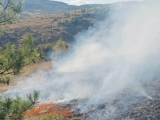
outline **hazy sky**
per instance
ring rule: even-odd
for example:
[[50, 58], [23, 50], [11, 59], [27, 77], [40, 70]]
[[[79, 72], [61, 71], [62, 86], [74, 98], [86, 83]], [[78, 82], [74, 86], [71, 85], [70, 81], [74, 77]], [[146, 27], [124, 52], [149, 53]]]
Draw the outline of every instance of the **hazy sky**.
[[112, 3], [116, 2], [125, 1], [143, 1], [141, 0], [56, 0], [54, 1], [59, 1], [64, 2], [70, 4], [76, 5], [89, 4], [93, 3], [98, 4]]

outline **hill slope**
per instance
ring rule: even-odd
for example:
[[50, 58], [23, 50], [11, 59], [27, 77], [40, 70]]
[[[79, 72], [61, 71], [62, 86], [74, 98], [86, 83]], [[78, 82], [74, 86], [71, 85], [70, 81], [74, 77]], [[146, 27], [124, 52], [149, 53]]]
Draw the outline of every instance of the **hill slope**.
[[20, 21], [14, 24], [8, 25], [4, 27], [4, 34], [0, 39], [0, 46], [4, 46], [6, 43], [19, 44], [21, 39], [28, 36], [29, 35], [33, 35], [35, 39], [35, 43], [38, 44], [42, 44], [54, 42], [61, 38], [68, 43], [70, 43], [73, 41], [74, 37], [74, 35], [81, 31], [86, 30], [91, 26], [92, 26], [94, 22], [98, 21], [103, 20], [105, 16], [103, 14], [93, 13], [83, 13], [82, 15], [81, 11], [75, 11], [73, 12], [61, 15], [54, 15], [47, 17], [41, 17], [28, 19], [24, 20], [20, 20]]
[[[29, 35], [33, 35], [35, 39], [36, 44], [43, 44], [48, 43], [55, 42], [60, 38], [69, 43], [73, 42], [74, 38], [74, 34], [75, 35], [79, 32], [86, 30], [91, 26], [92, 26], [94, 22], [104, 20], [111, 10], [116, 9], [122, 9], [117, 6], [121, 6], [118, 4], [112, 4], [110, 5], [105, 5], [102, 7], [95, 7], [99, 5], [91, 5], [75, 6], [78, 8], [82, 7], [87, 8], [90, 6], [94, 6], [93, 8], [76, 10], [71, 12], [57, 15], [50, 15], [43, 17], [39, 17], [22, 20], [14, 24], [8, 25], [4, 27], [4, 34], [0, 39], [0, 46], [4, 46], [6, 43], [11, 42], [9, 43], [19, 44], [20, 40]], [[33, 7], [35, 3], [42, 7], [42, 3], [46, 1], [45, 5], [51, 6], [50, 2], [52, 3], [50, 0], [49, 4], [47, 1], [49, 0], [36, 0], [33, 2], [33, 6], [29, 7], [32, 9], [28, 10], [29, 4], [30, 1], [32, 4], [31, 0], [27, 0], [29, 1], [25, 4], [26, 6], [25, 10], [32, 11], [36, 11], [42, 9], [39, 7]], [[123, 2], [119, 4], [125, 4], [126, 7], [123, 7], [123, 10], [119, 10], [119, 12], [126, 10], [132, 5], [137, 4], [137, 2]], [[51, 7], [51, 8], [43, 6], [42, 11], [47, 12], [51, 12], [48, 9], [55, 9]], [[53, 0], [53, 4], [59, 4], [59, 8], [61, 5], [68, 6], [67, 4], [59, 2], [54, 2]], [[39, 1], [44, 1], [42, 2], [37, 2]], [[73, 8], [75, 7], [71, 7], [71, 9]], [[44, 9], [48, 8], [47, 10]], [[40, 13], [43, 14], [43, 13], [44, 12]], [[35, 15], [34, 12], [33, 15]], [[28, 3], [28, 8], [27, 6]]]
[[75, 10], [81, 9], [85, 9], [99, 7], [105, 6], [107, 5], [97, 4], [81, 5], [82, 6], [69, 5], [65, 3], [56, 1], [42, 0], [27, 0], [24, 2], [24, 6], [23, 11], [25, 11], [21, 14], [21, 18], [25, 18], [38, 16], [49, 14], [59, 14], [72, 11]]

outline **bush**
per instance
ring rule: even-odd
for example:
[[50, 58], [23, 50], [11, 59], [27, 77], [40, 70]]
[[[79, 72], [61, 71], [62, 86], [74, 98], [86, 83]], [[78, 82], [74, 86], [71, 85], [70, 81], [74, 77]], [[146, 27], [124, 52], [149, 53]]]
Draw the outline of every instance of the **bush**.
[[19, 97], [17, 95], [16, 99], [13, 99], [9, 97], [8, 98], [4, 97], [1, 96], [0, 99], [0, 120], [21, 120], [25, 118], [23, 116], [26, 111], [31, 109], [39, 102], [37, 102], [39, 97], [39, 93], [38, 91], [34, 91], [34, 93], [32, 96], [31, 94], [27, 96], [28, 99], [27, 100], [23, 100]]

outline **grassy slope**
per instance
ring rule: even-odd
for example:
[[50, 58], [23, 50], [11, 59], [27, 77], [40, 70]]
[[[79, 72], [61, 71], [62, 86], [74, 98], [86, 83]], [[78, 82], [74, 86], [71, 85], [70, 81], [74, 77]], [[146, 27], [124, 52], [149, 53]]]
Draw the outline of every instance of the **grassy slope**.
[[[105, 16], [104, 13], [114, 9], [114, 8], [118, 8], [121, 10], [120, 11], [126, 10], [131, 6], [138, 3], [139, 4], [138, 2], [127, 2], [117, 3], [109, 5], [92, 5], [74, 6], [70, 6], [64, 3], [58, 2], [50, 2], [47, 0], [35, 0], [33, 3], [31, 0], [27, 0], [26, 3], [27, 4], [24, 8], [24, 12], [33, 12], [32, 15], [35, 16], [35, 11], [41, 11], [40, 14], [44, 14], [44, 12], [50, 12], [54, 11], [55, 12], [59, 10], [59, 8], [64, 9], [66, 8], [63, 6], [68, 6], [72, 11], [72, 8], [76, 7], [81, 10], [79, 10], [73, 11], [69, 13], [54, 15], [49, 15], [46, 17], [41, 17], [29, 18], [24, 20], [20, 20], [20, 21], [14, 24], [8, 25], [4, 27], [4, 34], [0, 39], [0, 46], [4, 46], [8, 42], [16, 44], [20, 43], [20, 40], [29, 35], [33, 35], [35, 39], [36, 44], [43, 44], [48, 43], [55, 42], [60, 38], [69, 43], [71, 43], [74, 39], [74, 35], [81, 31], [86, 30], [91, 26], [92, 26], [94, 22], [98, 21], [103, 20]], [[80, 8], [91, 8], [89, 9], [85, 9], [86, 12], [80, 13], [82, 12], [78, 12], [85, 10]], [[122, 10], [121, 9], [122, 7], [119, 8], [120, 4], [124, 6]], [[92, 10], [91, 12], [88, 10]], [[56, 5], [56, 7], [53, 6]], [[30, 10], [29, 8], [30, 5]], [[100, 6], [102, 7], [97, 7]]]
[[[28, 19], [24, 20], [20, 20], [20, 21], [14, 24], [8, 25], [4, 27], [4, 34], [0, 39], [0, 46], [4, 46], [5, 44], [9, 42], [12, 43], [17, 44], [21, 41], [20, 40], [29, 35], [33, 35], [35, 39], [35, 43], [38, 44], [43, 44], [48, 43], [55, 42], [60, 38], [69, 43], [73, 41], [74, 37], [74, 35], [81, 31], [89, 29], [87, 28], [91, 26], [92, 26], [94, 22], [95, 22], [98, 20], [102, 20], [104, 16], [99, 14], [100, 15], [93, 13], [81, 14], [79, 13], [73, 12], [69, 14], [55, 15], [51, 16], [48, 18], [41, 17], [37, 18]], [[97, 16], [99, 17], [94, 17]]]
[[[13, 85], [13, 86], [17, 84], [17, 79], [19, 78], [23, 78], [30, 75], [34, 73], [38, 70], [41, 69], [39, 70], [50, 71], [52, 68], [52, 62], [43, 62], [35, 64], [34, 64], [23, 67], [24, 68], [20, 71], [20, 75], [16, 76], [12, 75], [7, 76], [13, 79], [11, 79], [11, 84], [9, 85]], [[5, 91], [9, 89], [9, 86], [2, 84], [0, 84], [0, 93]]]

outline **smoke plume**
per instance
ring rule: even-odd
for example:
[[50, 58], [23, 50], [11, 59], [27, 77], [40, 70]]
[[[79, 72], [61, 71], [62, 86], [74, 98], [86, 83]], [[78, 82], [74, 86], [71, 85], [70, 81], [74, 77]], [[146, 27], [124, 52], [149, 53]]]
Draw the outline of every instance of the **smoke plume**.
[[75, 99], [87, 99], [86, 106], [101, 104], [111, 100], [115, 98], [122, 92], [126, 89], [128, 90], [134, 91], [137, 95], [142, 96], [149, 97], [143, 88], [141, 84], [151, 82], [154, 78], [158, 76], [158, 72], [160, 68], [160, 4], [152, 1], [153, 2], [143, 2], [132, 5], [126, 5], [122, 3], [114, 6], [110, 11], [109, 15], [107, 15], [105, 20], [97, 23], [86, 31], [79, 33], [75, 36], [75, 42], [70, 49], [69, 53], [55, 62], [54, 62], [52, 71], [48, 72], [42, 71], [38, 71], [29, 77], [25, 80], [21, 80], [18, 84], [14, 90], [10, 90], [5, 94], [18, 95], [25, 95], [35, 90], [39, 90], [41, 94], [41, 102], [51, 101], [58, 102], [64, 102]]

